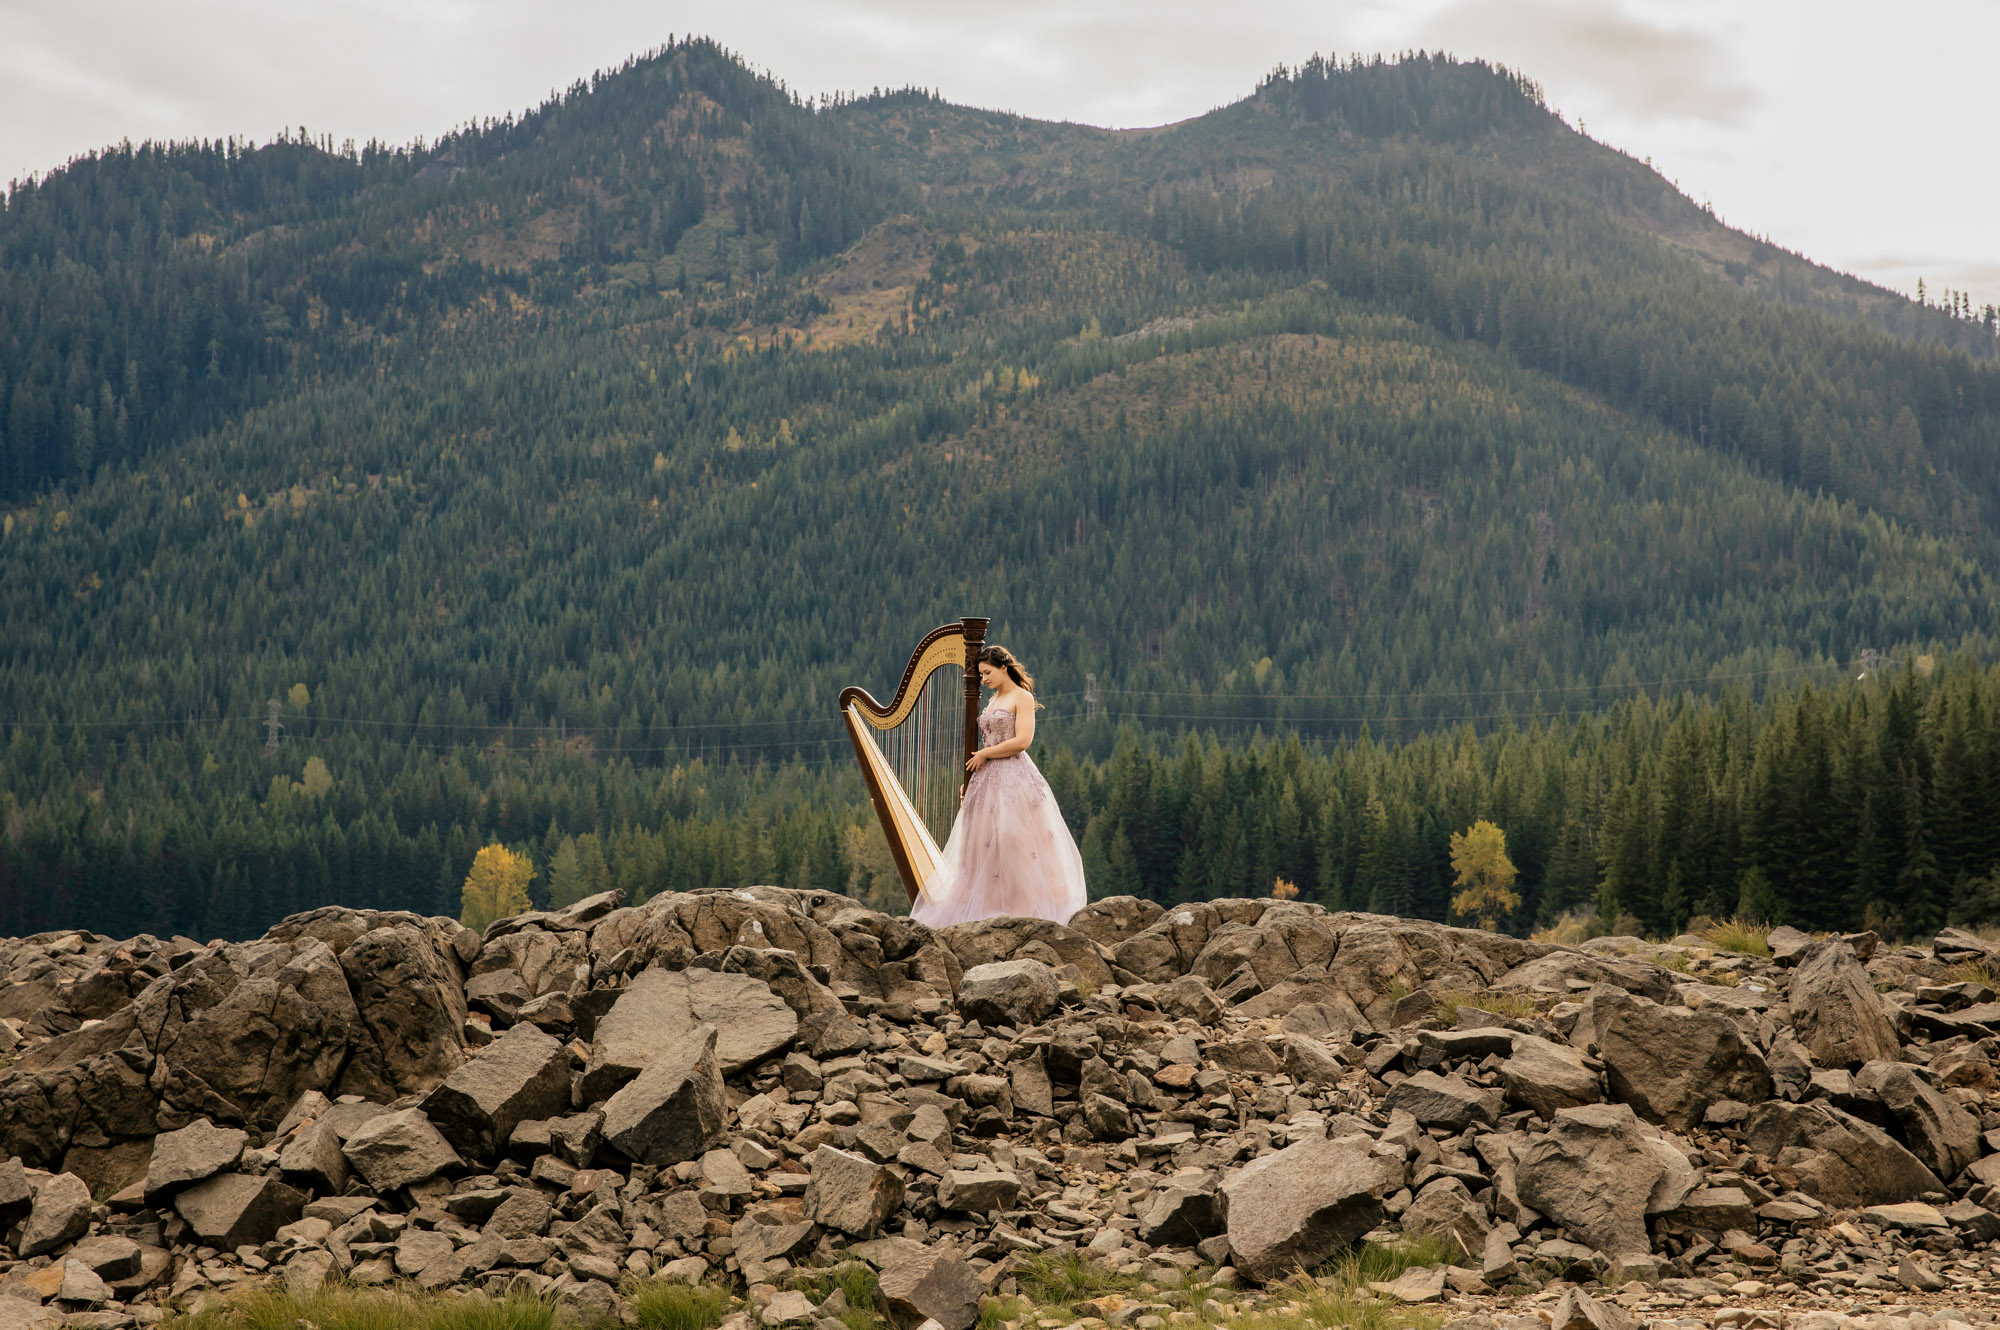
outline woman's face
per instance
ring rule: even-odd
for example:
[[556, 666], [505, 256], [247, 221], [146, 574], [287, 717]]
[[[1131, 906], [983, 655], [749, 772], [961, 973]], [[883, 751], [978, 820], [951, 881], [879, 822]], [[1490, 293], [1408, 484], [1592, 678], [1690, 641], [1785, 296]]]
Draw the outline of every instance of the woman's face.
[[987, 662], [981, 661], [978, 666], [979, 675], [983, 686], [990, 690], [998, 690], [1006, 676], [1004, 669]]

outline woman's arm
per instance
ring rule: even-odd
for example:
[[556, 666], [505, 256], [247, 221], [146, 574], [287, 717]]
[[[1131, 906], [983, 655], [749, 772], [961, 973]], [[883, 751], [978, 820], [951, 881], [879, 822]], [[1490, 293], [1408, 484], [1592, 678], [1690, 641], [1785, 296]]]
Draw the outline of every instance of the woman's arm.
[[1014, 711], [1016, 719], [1016, 734], [1011, 738], [979, 750], [967, 762], [967, 773], [976, 772], [986, 761], [1009, 757], [1025, 752], [1032, 742], [1035, 731], [1035, 705], [1032, 695], [1024, 694], [1025, 702], [1017, 702]]

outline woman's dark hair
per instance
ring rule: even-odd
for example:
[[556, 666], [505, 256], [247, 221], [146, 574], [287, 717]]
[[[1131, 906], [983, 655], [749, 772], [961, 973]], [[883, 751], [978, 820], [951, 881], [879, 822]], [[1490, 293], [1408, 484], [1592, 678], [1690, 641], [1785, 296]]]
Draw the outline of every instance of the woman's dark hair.
[[1009, 650], [996, 644], [988, 644], [981, 648], [978, 659], [981, 663], [988, 664], [1004, 670], [1016, 685], [1032, 692], [1034, 685], [1034, 677], [1027, 673]]

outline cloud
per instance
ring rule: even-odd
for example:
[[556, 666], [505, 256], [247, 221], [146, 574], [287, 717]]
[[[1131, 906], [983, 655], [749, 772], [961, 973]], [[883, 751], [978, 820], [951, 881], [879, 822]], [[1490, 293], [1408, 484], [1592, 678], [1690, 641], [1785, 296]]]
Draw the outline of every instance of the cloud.
[[1539, 81], [1561, 100], [1575, 91], [1631, 119], [1688, 119], [1725, 127], [1738, 127], [1760, 99], [1758, 93], [1737, 75], [1732, 55], [1714, 33], [1686, 27], [1665, 27], [1627, 13], [1608, 0], [1456, 0], [1418, 28], [1417, 44], [1498, 60]]

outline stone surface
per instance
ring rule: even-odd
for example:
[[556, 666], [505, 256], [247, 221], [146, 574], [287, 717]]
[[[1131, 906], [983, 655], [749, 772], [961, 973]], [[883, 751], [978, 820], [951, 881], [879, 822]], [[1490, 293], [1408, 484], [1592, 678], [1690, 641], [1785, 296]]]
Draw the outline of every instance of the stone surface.
[[532, 1024], [516, 1025], [456, 1069], [420, 1105], [439, 1133], [462, 1157], [489, 1158], [500, 1152], [516, 1126], [524, 1120], [545, 1119], [561, 1114], [570, 1106], [570, 1054], [563, 1044]]
[[1853, 1076], [1855, 1092], [1874, 1097], [1894, 1119], [1898, 1134], [1913, 1154], [1942, 1179], [1951, 1180], [1980, 1157], [1981, 1149], [1979, 1120], [1930, 1084], [1917, 1070], [1902, 1062], [1877, 1060], [1864, 1064]]
[[820, 1146], [808, 1159], [812, 1179], [804, 1193], [803, 1207], [806, 1218], [855, 1238], [875, 1237], [903, 1200], [904, 1184], [894, 1172], [866, 1158], [828, 1146]]
[[1377, 1225], [1383, 1216], [1382, 1197], [1403, 1184], [1402, 1164], [1386, 1157], [1365, 1137], [1338, 1139], [1307, 1140], [1254, 1160], [1230, 1176], [1223, 1184], [1227, 1232], [1236, 1268], [1252, 1279], [1283, 1278], [1297, 1265], [1315, 1266]]
[[300, 1219], [306, 1196], [273, 1177], [259, 1177], [236, 1173], [216, 1175], [176, 1195], [173, 1205], [203, 1243], [226, 1250], [270, 1241], [281, 1227]]
[[721, 1138], [728, 1118], [718, 1054], [718, 1032], [713, 1025], [704, 1025], [682, 1034], [677, 1044], [659, 1046], [650, 1064], [604, 1104], [603, 1136], [606, 1143], [637, 1164], [664, 1165], [695, 1158]]
[[1054, 969], [1038, 960], [1020, 958], [972, 966], [964, 971], [957, 993], [958, 1004], [965, 1017], [989, 1025], [1024, 1027], [1038, 1024], [1057, 1008], [1060, 989]]
[[915, 1330], [932, 1321], [942, 1330], [969, 1330], [978, 1318], [980, 1298], [985, 1289], [976, 1272], [958, 1255], [929, 1248], [881, 1269], [878, 1280], [878, 1305], [884, 1316], [900, 1330]]
[[1455, 1133], [1476, 1123], [1491, 1125], [1498, 1119], [1502, 1098], [1500, 1092], [1470, 1085], [1460, 1078], [1423, 1071], [1404, 1079], [1391, 1089], [1382, 1106], [1384, 1112], [1407, 1111], [1422, 1125], [1443, 1127]]
[[652, 969], [641, 972], [596, 1025], [588, 1064], [577, 1090], [583, 1103], [596, 1104], [606, 1099], [667, 1052], [681, 1049], [696, 1030], [706, 1025], [717, 1031], [716, 1056], [723, 1077], [789, 1048], [799, 1029], [799, 1017], [766, 983], [748, 976], [699, 970], [679, 971]]
[[1832, 1205], [1853, 1206], [1894, 1203], [1942, 1189], [1942, 1182], [1922, 1162], [1880, 1128], [1821, 1102], [1789, 1104], [1773, 1100], [1754, 1108], [1743, 1124], [1743, 1139], [1750, 1149], [1774, 1158], [1789, 1148], [1808, 1152], [1790, 1164], [1802, 1190]]
[[347, 1139], [342, 1150], [353, 1169], [375, 1190], [382, 1191], [411, 1185], [462, 1165], [460, 1157], [419, 1107], [376, 1115]]
[[174, 1191], [235, 1166], [248, 1143], [248, 1134], [240, 1128], [219, 1127], [204, 1118], [183, 1128], [156, 1136], [145, 1182], [145, 1194], [149, 1203], [161, 1202]]
[[1717, 1013], [1664, 1006], [1620, 992], [1596, 994], [1586, 1011], [1603, 1061], [1610, 1094], [1648, 1120], [1680, 1130], [1700, 1121], [1709, 1104], [1726, 1099], [1754, 1102], [1772, 1097], [1773, 1087], [1769, 1069], [1755, 1047], [1745, 1041], [1735, 1021]]
[[61, 1173], [47, 1179], [36, 1189], [31, 1210], [23, 1222], [17, 1247], [19, 1255], [25, 1258], [51, 1251], [83, 1234], [89, 1223], [92, 1200], [87, 1184], [74, 1174]]
[[1655, 1187], [1667, 1176], [1668, 1167], [1648, 1143], [1633, 1109], [1623, 1104], [1598, 1104], [1559, 1110], [1547, 1131], [1517, 1150], [1516, 1186], [1521, 1199], [1574, 1234], [1578, 1240], [1613, 1257], [1651, 1252], [1645, 1220]]
[[1895, 1030], [1865, 971], [1845, 942], [1832, 938], [1801, 950], [1787, 990], [1793, 1032], [1817, 1063], [1826, 1067], [1853, 1066], [1875, 1060], [1898, 1060], [1899, 1046]]
[[1507, 1102], [1528, 1108], [1547, 1120], [1562, 1109], [1597, 1102], [1603, 1097], [1598, 1074], [1575, 1049], [1536, 1036], [1521, 1034], [1512, 1039], [1511, 1052], [1499, 1068]]

